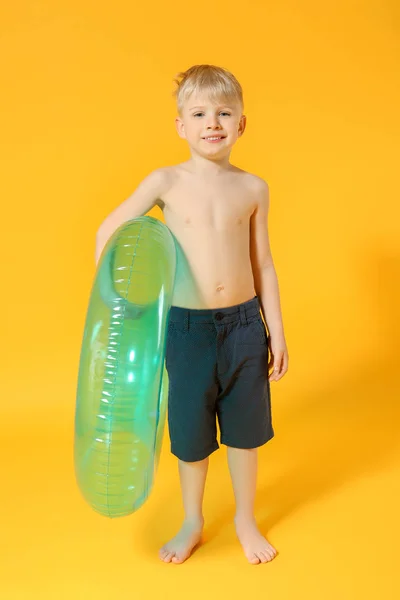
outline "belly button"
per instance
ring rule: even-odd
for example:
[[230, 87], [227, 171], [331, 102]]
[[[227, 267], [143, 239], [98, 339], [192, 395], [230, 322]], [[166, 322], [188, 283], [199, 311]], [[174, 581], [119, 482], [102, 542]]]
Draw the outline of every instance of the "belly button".
[[222, 286], [218, 286], [217, 289], [217, 291], [220, 291], [224, 289], [224, 286], [220, 285]]

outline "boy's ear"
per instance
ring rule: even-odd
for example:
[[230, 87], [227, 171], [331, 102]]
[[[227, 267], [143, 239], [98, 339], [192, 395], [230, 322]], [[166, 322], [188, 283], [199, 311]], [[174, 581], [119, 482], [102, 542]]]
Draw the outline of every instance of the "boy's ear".
[[246, 127], [247, 122], [247, 118], [246, 115], [242, 115], [240, 119], [238, 131], [239, 138], [244, 132]]
[[178, 134], [181, 138], [185, 138], [184, 128], [184, 124], [182, 120], [178, 117], [175, 119], [175, 123]]

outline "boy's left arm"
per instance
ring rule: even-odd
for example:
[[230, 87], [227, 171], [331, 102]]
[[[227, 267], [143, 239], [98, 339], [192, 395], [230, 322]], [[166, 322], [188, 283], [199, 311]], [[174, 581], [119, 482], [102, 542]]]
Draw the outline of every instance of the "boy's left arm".
[[269, 331], [269, 345], [272, 356], [267, 368], [273, 367], [273, 372], [268, 379], [277, 381], [286, 373], [288, 366], [288, 355], [283, 326], [282, 314], [280, 304], [279, 285], [271, 253], [268, 232], [269, 190], [267, 182], [258, 177], [257, 182], [257, 206], [250, 219], [250, 255], [254, 280], [255, 291], [259, 299], [263, 316]]

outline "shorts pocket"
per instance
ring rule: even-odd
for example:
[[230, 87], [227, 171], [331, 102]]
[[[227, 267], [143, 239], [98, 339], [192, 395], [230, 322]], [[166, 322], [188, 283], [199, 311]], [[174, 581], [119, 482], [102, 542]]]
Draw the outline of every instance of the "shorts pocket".
[[263, 344], [267, 344], [268, 338], [265, 326], [261, 318], [258, 318], [254, 321], [255, 325], [255, 330], [257, 334], [259, 341]]
[[166, 347], [165, 360], [167, 369], [167, 371], [170, 364], [171, 358], [171, 353], [173, 349], [174, 345], [174, 339], [175, 329], [174, 325], [170, 320], [167, 327], [166, 335], [167, 339], [166, 340]]
[[183, 360], [182, 354], [184, 353], [185, 343], [185, 338], [187, 334], [182, 323], [178, 322], [174, 322], [170, 320], [166, 331], [166, 352], [165, 356], [167, 371], [172, 361]]

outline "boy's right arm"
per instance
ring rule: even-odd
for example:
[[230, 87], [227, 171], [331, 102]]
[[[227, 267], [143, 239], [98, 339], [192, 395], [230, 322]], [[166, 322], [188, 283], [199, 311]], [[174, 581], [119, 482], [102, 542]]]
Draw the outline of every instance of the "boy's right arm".
[[96, 235], [96, 243], [95, 258], [96, 266], [100, 257], [104, 247], [111, 236], [124, 222], [146, 214], [152, 208], [157, 204], [161, 207], [160, 201], [160, 197], [165, 190], [168, 180], [168, 172], [166, 168], [161, 168], [155, 170], [143, 179], [132, 194], [113, 211], [106, 218], [101, 224]]

